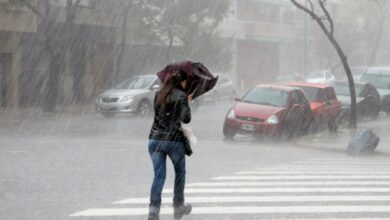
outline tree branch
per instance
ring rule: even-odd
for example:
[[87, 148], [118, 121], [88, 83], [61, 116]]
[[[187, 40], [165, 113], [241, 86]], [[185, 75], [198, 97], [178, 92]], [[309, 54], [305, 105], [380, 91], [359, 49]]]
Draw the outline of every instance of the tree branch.
[[326, 17], [328, 21], [330, 26], [329, 31], [331, 35], [334, 35], [334, 24], [329, 12], [326, 7], [325, 4], [326, 4], [326, 0], [319, 0], [319, 2], [320, 6]]
[[303, 5], [299, 3], [295, 0], [291, 0], [292, 3], [298, 8], [304, 11], [310, 15], [313, 19], [317, 19], [315, 18], [318, 17], [314, 12], [314, 8], [312, 2], [309, 0], [310, 6], [313, 9], [311, 10], [309, 9]]
[[20, 2], [26, 6], [28, 8], [35, 14], [40, 18], [42, 19], [44, 17], [42, 13], [33, 5], [29, 2], [25, 0], [20, 0]]

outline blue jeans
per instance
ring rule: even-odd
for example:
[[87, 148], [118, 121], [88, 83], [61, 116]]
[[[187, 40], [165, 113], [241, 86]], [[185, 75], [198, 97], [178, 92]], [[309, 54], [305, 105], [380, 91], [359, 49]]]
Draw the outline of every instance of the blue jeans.
[[184, 143], [180, 142], [172, 141], [162, 141], [153, 139], [149, 139], [149, 153], [153, 164], [154, 172], [154, 177], [151, 189], [150, 201], [150, 205], [159, 208], [161, 205], [161, 197], [166, 177], [166, 159], [168, 155], [173, 164], [175, 172], [174, 192], [173, 203], [174, 206], [178, 206], [183, 205], [184, 201], [185, 176], [186, 172], [185, 167], [185, 152]]

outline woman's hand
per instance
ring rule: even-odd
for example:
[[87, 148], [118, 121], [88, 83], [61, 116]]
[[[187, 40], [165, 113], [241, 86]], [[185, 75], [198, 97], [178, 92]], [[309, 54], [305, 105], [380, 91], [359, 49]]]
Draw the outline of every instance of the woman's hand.
[[193, 98], [193, 94], [191, 94], [187, 96], [187, 99], [189, 103], [193, 100], [192, 96]]

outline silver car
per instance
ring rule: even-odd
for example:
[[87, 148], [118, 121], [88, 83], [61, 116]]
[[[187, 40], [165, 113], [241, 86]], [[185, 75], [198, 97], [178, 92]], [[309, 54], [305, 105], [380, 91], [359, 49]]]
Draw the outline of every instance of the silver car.
[[208, 101], [210, 100], [217, 104], [221, 99], [235, 100], [234, 99], [236, 95], [236, 90], [234, 84], [226, 75], [222, 74], [216, 74], [219, 78], [214, 88], [210, 91], [201, 96], [202, 101]]
[[136, 113], [140, 115], [150, 115], [153, 110], [153, 102], [156, 91], [160, 88], [161, 84], [160, 80], [158, 79], [156, 75], [137, 75], [126, 80], [113, 88], [108, 90], [101, 94], [96, 98], [96, 108], [97, 112], [101, 113], [106, 117], [112, 117], [119, 113]]

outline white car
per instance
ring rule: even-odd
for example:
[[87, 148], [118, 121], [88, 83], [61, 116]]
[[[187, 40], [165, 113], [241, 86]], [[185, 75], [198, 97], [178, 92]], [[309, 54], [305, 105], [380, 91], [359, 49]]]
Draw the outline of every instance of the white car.
[[336, 80], [335, 76], [328, 70], [321, 70], [323, 71], [318, 71], [312, 72], [307, 76], [306, 81], [311, 83], [315, 83], [330, 84], [334, 83]]

